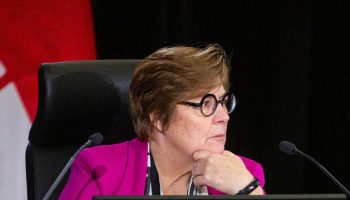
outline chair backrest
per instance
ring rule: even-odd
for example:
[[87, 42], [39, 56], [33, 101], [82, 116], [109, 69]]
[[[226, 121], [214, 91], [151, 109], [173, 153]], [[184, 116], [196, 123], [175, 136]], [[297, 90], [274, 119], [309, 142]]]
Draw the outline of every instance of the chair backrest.
[[[123, 141], [135, 137], [133, 131], [128, 109], [128, 92], [133, 70], [140, 60], [93, 60], [89, 61], [73, 61], [41, 64], [39, 71], [39, 89], [38, 108], [37, 113], [29, 134], [29, 143], [26, 152], [26, 165], [27, 179], [28, 199], [42, 199], [58, 175], [75, 151], [85, 142], [90, 135], [96, 132], [102, 133], [104, 137], [104, 143], [108, 144]], [[67, 177], [59, 186], [52, 197], [56, 200], [64, 185]]]

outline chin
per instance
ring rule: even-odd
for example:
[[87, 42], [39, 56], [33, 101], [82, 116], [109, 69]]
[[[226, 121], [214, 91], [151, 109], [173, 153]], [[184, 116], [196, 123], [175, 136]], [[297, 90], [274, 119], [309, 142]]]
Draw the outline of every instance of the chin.
[[203, 147], [202, 150], [208, 151], [214, 153], [222, 154], [224, 152], [225, 148], [225, 143], [217, 143], [213, 144], [209, 144]]
[[216, 153], [221, 154], [223, 153], [225, 149], [224, 146], [222, 146], [214, 148], [212, 152]]

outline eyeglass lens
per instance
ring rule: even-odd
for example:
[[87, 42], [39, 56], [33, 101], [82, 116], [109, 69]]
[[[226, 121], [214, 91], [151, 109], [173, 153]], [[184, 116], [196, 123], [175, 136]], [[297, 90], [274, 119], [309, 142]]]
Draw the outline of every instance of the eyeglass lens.
[[220, 103], [229, 115], [234, 109], [235, 105], [235, 98], [233, 94], [226, 94], [221, 100], [217, 100], [215, 96], [213, 95], [208, 95], [203, 98], [201, 102], [201, 111], [203, 115], [208, 116], [212, 115], [216, 110], [218, 105], [218, 103]]

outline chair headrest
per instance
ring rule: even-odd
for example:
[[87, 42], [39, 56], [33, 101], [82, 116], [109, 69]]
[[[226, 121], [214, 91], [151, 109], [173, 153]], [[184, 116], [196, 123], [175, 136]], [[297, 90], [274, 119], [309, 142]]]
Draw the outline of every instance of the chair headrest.
[[39, 71], [39, 91], [38, 108], [36, 116], [29, 135], [29, 141], [34, 144], [39, 145], [61, 145], [80, 144], [85, 142], [90, 135], [96, 132], [100, 132], [104, 135], [105, 143], [112, 143], [131, 138], [135, 136], [132, 132], [132, 125], [129, 114], [128, 107], [128, 92], [133, 70], [140, 60], [93, 60], [89, 61], [75, 61], [51, 63], [41, 64]]

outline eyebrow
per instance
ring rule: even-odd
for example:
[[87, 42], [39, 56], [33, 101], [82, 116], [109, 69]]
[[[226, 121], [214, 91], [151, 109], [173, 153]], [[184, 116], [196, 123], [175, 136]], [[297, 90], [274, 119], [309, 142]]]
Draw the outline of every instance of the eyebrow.
[[[197, 97], [196, 97], [192, 99], [203, 98], [203, 96], [208, 95], [206, 94], [211, 94], [215, 96], [216, 98], [217, 96], [215, 94], [210, 91], [207, 91], [204, 95]], [[226, 91], [225, 89], [224, 93], [217, 98], [219, 100], [220, 98], [221, 100], [223, 96], [224, 97], [229, 91]]]
[[208, 92], [204, 95], [201, 97], [204, 98], [202, 97], [208, 94], [211, 94], [215, 96], [217, 99], [218, 100], [222, 99], [228, 92], [226, 90], [223, 94], [218, 97], [217, 97], [214, 93]]
[[228, 92], [229, 91], [225, 91], [220, 97], [219, 95], [219, 99], [220, 99], [225, 96]]

